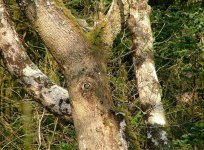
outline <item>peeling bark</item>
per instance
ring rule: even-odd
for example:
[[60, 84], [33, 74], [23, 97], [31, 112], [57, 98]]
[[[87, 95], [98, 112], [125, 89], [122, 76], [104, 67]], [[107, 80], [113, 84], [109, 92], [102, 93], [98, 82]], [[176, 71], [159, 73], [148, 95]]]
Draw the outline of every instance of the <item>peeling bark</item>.
[[18, 78], [25, 87], [26, 91], [37, 101], [39, 102], [46, 108], [54, 114], [61, 116], [66, 120], [69, 120], [69, 116], [71, 113], [71, 108], [69, 102], [69, 95], [67, 91], [63, 88], [57, 85], [53, 82], [44, 74], [38, 69], [36, 65], [32, 63], [32, 62], [26, 53], [24, 49], [14, 28], [13, 23], [9, 18], [8, 14], [5, 8], [2, 0], [0, 0], [0, 52], [2, 53], [3, 59], [9, 72], [14, 76]]
[[[21, 1], [26, 3], [21, 3], [25, 8], [26, 13], [31, 22], [35, 25], [36, 29], [55, 58], [64, 70], [64, 74], [68, 85], [72, 107], [73, 118], [78, 137], [79, 147], [80, 150], [88, 149], [93, 150], [97, 149], [101, 150], [108, 149], [115, 150], [122, 149], [124, 150], [128, 148], [128, 143], [124, 137], [124, 127], [122, 124], [120, 125], [111, 111], [112, 105], [113, 105], [106, 75], [106, 66], [101, 57], [100, 52], [91, 45], [87, 40], [76, 24], [74, 19], [68, 15], [65, 16], [64, 12], [61, 7], [57, 7], [56, 2], [59, 3], [59, 0], [54, 1], [40, 0], [35, 0], [36, 3], [29, 1]], [[121, 126], [123, 129], [120, 129]]]
[[130, 0], [130, 12], [128, 20], [128, 25], [132, 32], [133, 36], [133, 49], [135, 52], [135, 70], [140, 101], [144, 110], [147, 114], [146, 116], [147, 132], [148, 144], [148, 148], [152, 150], [153, 149], [157, 150], [160, 149], [169, 149], [169, 144], [166, 133], [163, 128], [166, 124], [164, 109], [161, 100], [161, 90], [159, 82], [157, 76], [154, 64], [153, 55], [153, 39], [150, 20], [149, 16], [151, 9], [149, 5], [147, 4], [147, 0]]

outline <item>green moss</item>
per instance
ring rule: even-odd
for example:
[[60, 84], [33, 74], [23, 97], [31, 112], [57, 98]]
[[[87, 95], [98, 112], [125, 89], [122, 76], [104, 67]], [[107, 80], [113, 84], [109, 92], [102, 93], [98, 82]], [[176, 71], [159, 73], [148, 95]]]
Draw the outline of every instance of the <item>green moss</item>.
[[76, 19], [72, 14], [70, 10], [65, 6], [62, 0], [54, 0], [57, 7], [58, 7], [63, 10], [65, 16], [70, 19], [74, 21], [74, 23], [75, 21], [78, 26]]
[[19, 20], [21, 14], [20, 9], [18, 6], [18, 3], [17, 5], [16, 0], [9, 0], [5, 1], [6, 8], [7, 7], [10, 9], [6, 9], [9, 11], [9, 13], [13, 20]]
[[104, 62], [109, 58], [111, 51], [111, 49], [106, 45], [105, 44], [103, 41], [103, 37], [104, 31], [106, 24], [107, 23], [103, 22], [101, 23], [93, 30], [85, 34], [85, 38], [87, 42], [89, 42], [91, 46], [93, 51], [94, 51], [94, 54], [96, 57]]
[[64, 15], [70, 20], [71, 20], [74, 25], [75, 25], [76, 29], [83, 37], [89, 44], [91, 47], [91, 51], [92, 49], [94, 53], [93, 54], [98, 58], [103, 61], [107, 59], [108, 57], [108, 53], [106, 49], [103, 44], [102, 39], [103, 32], [106, 24], [105, 23], [105, 22], [100, 23], [94, 30], [87, 33], [83, 32], [82, 28], [81, 27], [78, 23], [77, 19], [73, 16], [71, 12], [64, 4], [62, 0], [55, 0], [55, 3], [58, 8], [63, 10]]
[[103, 30], [105, 26], [105, 23], [101, 23], [100, 25], [96, 27], [93, 31], [87, 33], [86, 35], [86, 39], [90, 42], [91, 42], [93, 46], [97, 46], [95, 47], [101, 46], [102, 42], [102, 38]]
[[[114, 106], [111, 110], [113, 111], [115, 115], [117, 114], [121, 114], [123, 118], [122, 119], [125, 120], [126, 126], [125, 133], [126, 137], [125, 137], [129, 144], [129, 149], [132, 150], [139, 150], [141, 149], [139, 145], [140, 145], [139, 142], [139, 141], [135, 133], [134, 132], [133, 128], [134, 128], [131, 123], [131, 117], [130, 117], [131, 115], [128, 110], [122, 107], [118, 107]], [[119, 122], [121, 121], [121, 118], [118, 118], [116, 115], [116, 117]]]
[[71, 11], [66, 7], [62, 0], [54, 0], [55, 3], [57, 8], [61, 9], [66, 17], [67, 17], [67, 19], [71, 20], [73, 24], [81, 34], [84, 38], [85, 36], [85, 35], [83, 31], [82, 30], [82, 29], [78, 23], [76, 18], [72, 15]]
[[76, 28], [79, 32], [89, 44], [91, 47], [91, 51], [92, 49], [94, 53], [93, 54], [98, 58], [103, 61], [107, 60], [107, 59], [109, 55], [110, 49], [106, 49], [108, 48], [103, 44], [102, 38], [105, 26], [106, 26], [106, 24], [105, 22], [101, 22], [95, 29], [87, 33], [83, 32], [82, 28], [81, 27], [78, 23], [77, 19], [73, 16], [71, 12], [64, 4], [62, 0], [55, 0], [55, 3], [58, 8], [63, 10], [64, 15], [70, 20], [71, 20], [73, 24], [74, 24]]

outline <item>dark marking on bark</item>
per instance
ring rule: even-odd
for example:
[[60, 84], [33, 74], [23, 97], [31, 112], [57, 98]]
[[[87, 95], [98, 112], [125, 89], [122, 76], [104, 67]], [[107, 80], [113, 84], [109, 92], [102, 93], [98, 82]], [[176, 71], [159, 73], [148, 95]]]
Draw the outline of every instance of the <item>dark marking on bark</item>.
[[99, 73], [100, 73], [100, 69], [98, 69], [102, 67], [97, 66], [93, 68], [94, 72]]
[[37, 7], [34, 1], [35, 0], [17, 0], [17, 2], [19, 5], [19, 6], [21, 9], [23, 13], [30, 15], [30, 19], [33, 21], [35, 21], [37, 18], [37, 12], [36, 11]]
[[44, 85], [43, 84], [39, 84], [38, 86], [38, 90], [41, 91]]
[[2, 17], [3, 12], [0, 12], [0, 20]]
[[59, 106], [61, 109], [61, 106], [64, 100], [62, 99], [60, 99], [59, 102]]
[[68, 108], [64, 108], [63, 110], [62, 108], [62, 113], [64, 114], [68, 114], [69, 110], [68, 112]]
[[135, 26], [136, 28], [136, 22], [134, 16], [130, 15], [128, 21], [128, 25], [133, 29]]
[[94, 87], [94, 83], [92, 83], [89, 81], [84, 81], [86, 82], [82, 82], [80, 88], [80, 89], [82, 96], [88, 99], [90, 99], [92, 96], [95, 88]]
[[70, 69], [69, 73], [69, 77], [68, 81], [72, 82], [70, 81], [77, 79], [78, 80], [83, 76], [92, 78], [96, 78], [96, 74], [92, 71], [94, 70], [92, 70], [87, 67], [82, 68], [76, 69], [75, 67], [75, 71], [73, 71]]
[[83, 83], [82, 88], [83, 91], [88, 91], [92, 89], [92, 87], [91, 83]]
[[5, 31], [1, 34], [4, 36], [8, 33]]
[[155, 109], [153, 108], [154, 106], [153, 105], [149, 103], [144, 103], [146, 104], [141, 104], [141, 108], [143, 111], [144, 113], [145, 111], [144, 120], [147, 120], [150, 116], [150, 114], [151, 110]]
[[141, 65], [145, 62], [147, 62], [147, 58], [149, 60], [153, 60], [154, 57], [152, 52], [150, 51], [145, 52], [141, 52], [141, 50], [138, 50], [138, 45], [137, 43], [133, 44], [132, 49], [134, 52], [135, 50], [136, 55], [135, 53], [135, 63], [134, 61], [136, 68], [140, 68]]
[[68, 98], [64, 101], [68, 104], [70, 104], [70, 99]]
[[0, 28], [3, 28], [4, 26], [0, 21]]
[[44, 86], [49, 89], [54, 85], [54, 83], [48, 80], [47, 79], [45, 83], [44, 81]]
[[54, 104], [52, 104], [48, 107], [52, 108], [56, 105]]

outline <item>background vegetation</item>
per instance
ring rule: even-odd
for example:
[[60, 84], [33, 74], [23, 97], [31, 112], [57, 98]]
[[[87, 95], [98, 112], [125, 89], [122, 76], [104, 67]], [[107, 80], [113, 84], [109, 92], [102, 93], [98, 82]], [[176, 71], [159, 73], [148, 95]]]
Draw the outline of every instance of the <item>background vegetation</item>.
[[[151, 18], [152, 22], [152, 27], [155, 39], [154, 47], [155, 53], [155, 62], [159, 79], [163, 90], [163, 101], [168, 121], [168, 125], [169, 137], [172, 142], [172, 147], [179, 150], [204, 149], [204, 66], [204, 2], [197, 0], [172, 0], [168, 1], [160, 0], [150, 0], [149, 4], [151, 5], [153, 10]], [[13, 79], [6, 70], [1, 60], [0, 67], [0, 149], [22, 150], [43, 149], [61, 150], [68, 149], [72, 150], [77, 149], [76, 135], [72, 124], [66, 126], [61, 123], [52, 115], [35, 102], [26, 93], [17, 79]], [[131, 36], [129, 31], [125, 26], [116, 40], [108, 63], [108, 74], [112, 91], [112, 96], [117, 107], [118, 107], [128, 115], [127, 119], [130, 125], [130, 130], [135, 133], [141, 145], [144, 150], [146, 140], [145, 129], [143, 118], [144, 113], [140, 108], [136, 86], [131, 47]], [[66, 84], [57, 64], [49, 53], [39, 36], [30, 24], [24, 15], [20, 13], [18, 5], [12, 0], [5, 0], [8, 9], [27, 52], [31, 58], [46, 75], [65, 88]], [[67, 7], [71, 9], [72, 13], [79, 18], [85, 18], [88, 23], [92, 24], [94, 19], [97, 15], [98, 5], [98, 1], [90, 0], [63, 0]], [[105, 12], [110, 5], [111, 0], [104, 0], [105, 4]]]

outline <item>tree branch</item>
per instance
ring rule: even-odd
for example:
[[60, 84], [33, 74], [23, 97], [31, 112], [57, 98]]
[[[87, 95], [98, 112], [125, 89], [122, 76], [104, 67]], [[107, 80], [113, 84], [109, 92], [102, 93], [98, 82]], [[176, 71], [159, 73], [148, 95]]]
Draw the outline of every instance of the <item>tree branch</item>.
[[103, 44], [108, 48], [111, 48], [114, 40], [121, 30], [121, 17], [119, 5], [119, 1], [117, 0], [113, 0], [107, 14], [104, 16], [101, 11], [100, 14], [101, 14], [97, 24], [96, 23], [96, 28], [102, 26], [102, 36], [101, 34]]
[[11, 74], [19, 79], [24, 85], [26, 90], [36, 101], [41, 103], [44, 107], [53, 113], [60, 116], [65, 115], [65, 120], [71, 113], [71, 108], [69, 102], [69, 95], [67, 91], [63, 88], [50, 81], [48, 77], [39, 70], [36, 65], [32, 63], [32, 62], [26, 53], [24, 49], [14, 28], [14, 26], [9, 17], [2, 0], [0, 0], [0, 36], [1, 34], [0, 41], [0, 51], [3, 55], [3, 59], [6, 65], [8, 70]]
[[20, 0], [19, 4], [26, 14], [26, 15], [30, 20], [32, 24], [36, 27], [36, 29], [46, 44], [48, 48], [49, 49], [56, 60], [62, 68], [64, 70], [66, 70], [66, 66], [74, 65], [78, 60], [83, 58], [79, 54], [78, 59], [72, 58], [71, 57], [71, 62], [69, 58], [68, 60], [65, 54], [70, 53], [70, 54], [80, 50], [80, 53], [86, 55], [88, 51], [82, 51], [82, 50], [85, 45], [86, 49], [87, 49], [91, 48], [87, 44], [85, 40], [85, 35], [84, 33], [79, 26], [76, 19], [74, 17], [68, 9], [66, 9], [61, 0], [38, 0], [34, 1], [24, 0]]
[[[121, 30], [121, 17], [119, 5], [119, 1], [117, 0], [113, 0], [110, 8], [106, 16], [107, 20], [107, 27], [103, 30], [105, 30], [104, 33], [105, 31], [104, 38], [104, 42], [108, 43], [108, 45], [112, 46], [114, 40]], [[111, 37], [110, 40], [111, 41], [105, 41], [106, 38], [107, 40], [109, 35]]]
[[153, 38], [150, 20], [150, 15], [151, 9], [149, 5], [147, 4], [147, 0], [130, 0], [130, 12], [128, 20], [128, 26], [132, 32], [133, 40], [133, 46], [132, 48], [135, 52], [134, 56], [135, 58], [135, 72], [136, 76], [139, 95], [140, 100], [144, 110], [147, 114], [146, 120], [145, 120], [148, 127], [147, 130], [148, 145], [149, 149], [159, 149], [164, 148], [169, 149], [169, 145], [166, 131], [162, 129], [166, 124], [166, 120], [163, 105], [161, 101], [161, 89], [156, 72], [153, 55]]

